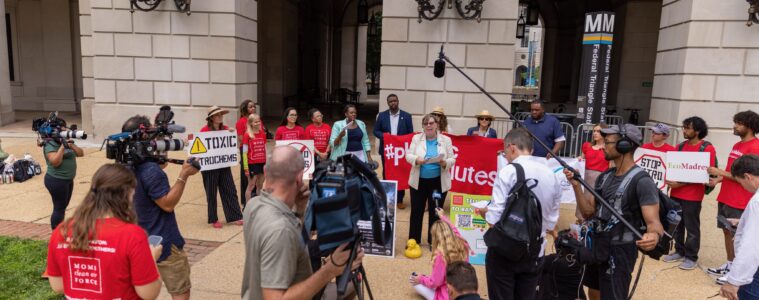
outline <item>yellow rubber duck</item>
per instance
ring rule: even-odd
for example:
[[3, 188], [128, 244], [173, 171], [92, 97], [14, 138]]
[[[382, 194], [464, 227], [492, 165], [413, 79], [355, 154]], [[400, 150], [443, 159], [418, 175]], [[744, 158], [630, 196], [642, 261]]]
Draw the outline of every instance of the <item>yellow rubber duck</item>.
[[414, 239], [409, 239], [407, 242], [407, 246], [404, 255], [409, 258], [414, 259], [418, 258], [422, 256], [422, 250], [421, 248]]

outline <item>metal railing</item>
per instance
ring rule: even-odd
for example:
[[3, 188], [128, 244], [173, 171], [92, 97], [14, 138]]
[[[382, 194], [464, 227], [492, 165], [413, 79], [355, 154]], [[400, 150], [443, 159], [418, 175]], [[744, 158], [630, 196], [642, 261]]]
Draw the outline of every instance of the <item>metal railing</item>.
[[[592, 141], [592, 130], [595, 124], [582, 124], [577, 126], [577, 127], [572, 134], [571, 139], [568, 135], [564, 150], [562, 150], [562, 154], [566, 153], [570, 157], [576, 157], [581, 155], [581, 149], [583, 143]], [[674, 146], [678, 145], [682, 140], [682, 133], [681, 128], [670, 127], [670, 134], [666, 142]], [[653, 126], [635, 126], [642, 131], [643, 139], [643, 144], [651, 142]]]
[[[624, 119], [620, 116], [616, 115], [605, 115], [605, 123], [609, 125], [616, 125], [624, 123]], [[547, 113], [545, 114], [555, 116], [561, 119], [564, 118], [576, 118], [576, 114], [566, 113]], [[518, 120], [523, 121], [527, 119], [531, 114], [528, 112], [518, 112], [514, 114]]]

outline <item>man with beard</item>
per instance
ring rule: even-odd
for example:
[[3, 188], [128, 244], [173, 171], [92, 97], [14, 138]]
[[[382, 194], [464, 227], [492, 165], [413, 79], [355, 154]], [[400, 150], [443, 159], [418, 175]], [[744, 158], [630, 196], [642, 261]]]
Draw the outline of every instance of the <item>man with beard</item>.
[[[722, 183], [722, 187], [717, 198], [718, 202], [718, 215], [728, 219], [739, 219], [745, 209], [747, 204], [752, 196], [752, 194], [744, 189], [740, 185], [731, 174], [731, 168], [736, 159], [746, 154], [759, 154], [759, 140], [755, 135], [759, 130], [759, 115], [751, 110], [737, 113], [733, 118], [734, 126], [734, 135], [740, 136], [741, 140], [733, 146], [732, 150], [729, 155], [727, 162], [726, 170], [722, 170], [712, 166], [708, 170], [709, 175], [718, 176], [716, 179], [711, 179], [710, 184]], [[733, 237], [730, 231], [718, 222], [718, 227], [723, 229], [727, 262], [720, 267], [706, 269], [709, 274], [721, 276], [715, 281], [719, 284], [723, 284], [727, 281], [725, 276], [730, 270], [732, 262], [735, 256], [735, 250], [733, 244]]]
[[[375, 126], [373, 132], [375, 136], [380, 142], [378, 150], [380, 157], [382, 158], [385, 152], [384, 145], [384, 134], [387, 133], [391, 135], [406, 135], [414, 132], [411, 115], [399, 108], [399, 97], [395, 94], [391, 94], [387, 96], [388, 110], [379, 113], [377, 117]], [[399, 190], [398, 193], [397, 204], [397, 208], [401, 209], [405, 209], [405, 206], [403, 202], [405, 195], [405, 190]], [[386, 178], [384, 159], [381, 159], [383, 170], [383, 178]]]

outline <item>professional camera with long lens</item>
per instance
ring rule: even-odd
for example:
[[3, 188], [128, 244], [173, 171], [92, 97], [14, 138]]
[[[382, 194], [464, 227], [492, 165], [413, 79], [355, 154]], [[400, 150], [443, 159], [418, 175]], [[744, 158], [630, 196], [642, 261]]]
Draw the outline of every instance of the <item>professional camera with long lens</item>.
[[58, 112], [51, 112], [47, 118], [41, 118], [33, 120], [32, 128], [38, 135], [38, 145], [42, 146], [46, 142], [51, 140], [66, 145], [61, 141], [69, 139], [86, 139], [87, 135], [83, 130], [77, 130], [77, 125], [73, 125], [68, 128], [66, 126], [66, 121], [58, 117]]
[[[142, 126], [134, 131], [130, 132], [124, 132], [108, 136], [103, 144], [106, 149], [106, 157], [122, 164], [134, 166], [144, 162], [168, 163], [183, 164], [184, 160], [168, 159], [168, 151], [180, 151], [184, 149], [185, 145], [185, 141], [180, 139], [173, 138], [173, 133], [185, 133], [185, 127], [180, 125], [175, 124], [172, 120], [174, 115], [169, 106], [162, 106], [155, 119], [154, 126], [149, 128]], [[197, 161], [190, 161], [196, 168], [200, 168]]]

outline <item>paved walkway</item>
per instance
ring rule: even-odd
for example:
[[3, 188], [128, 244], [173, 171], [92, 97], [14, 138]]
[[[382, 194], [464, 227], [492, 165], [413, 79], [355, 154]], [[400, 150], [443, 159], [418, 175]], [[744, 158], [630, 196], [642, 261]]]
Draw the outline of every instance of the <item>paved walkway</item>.
[[[229, 225], [217, 230], [206, 224], [206, 204], [201, 177], [197, 175], [190, 178], [184, 194], [176, 211], [180, 229], [187, 240], [192, 262], [193, 299], [233, 299], [239, 297], [245, 251], [240, 226]], [[26, 182], [0, 186], [0, 235], [15, 236], [37, 239], [46, 239], [49, 235], [49, 218], [52, 211], [52, 204], [43, 183], [43, 176], [38, 176]], [[431, 264], [430, 254], [425, 245], [422, 258], [411, 260], [403, 256], [410, 209], [397, 212], [396, 257], [392, 258], [367, 257], [364, 264], [376, 299], [417, 299], [413, 290], [406, 282], [410, 272], [429, 273]], [[704, 299], [717, 293], [719, 288], [710, 277], [700, 270], [688, 271], [679, 270], [674, 265], [646, 259], [638, 290], [635, 299]], [[702, 213], [702, 246], [700, 264], [704, 267], [718, 265], [724, 262], [723, 238], [721, 232], [715, 228], [714, 216], [716, 212], [716, 190], [704, 202]], [[68, 217], [74, 211], [89, 188], [91, 176], [100, 165], [111, 162], [95, 148], [87, 148], [85, 157], [78, 159], [78, 171], [72, 201], [67, 212]], [[2, 146], [5, 151], [18, 155], [29, 153], [39, 161], [43, 161], [40, 149], [34, 145], [34, 138], [4, 136]], [[563, 206], [558, 228], [566, 228], [573, 219], [574, 206]], [[486, 296], [485, 274], [483, 266], [477, 266], [481, 295]], [[172, 183], [179, 172], [179, 166], [169, 166], [166, 170]], [[182, 158], [183, 153], [173, 153], [174, 158]], [[164, 291], [160, 299], [169, 299]], [[233, 172], [237, 181], [238, 170], [234, 168]], [[0, 137], [4, 131], [0, 127]]]

